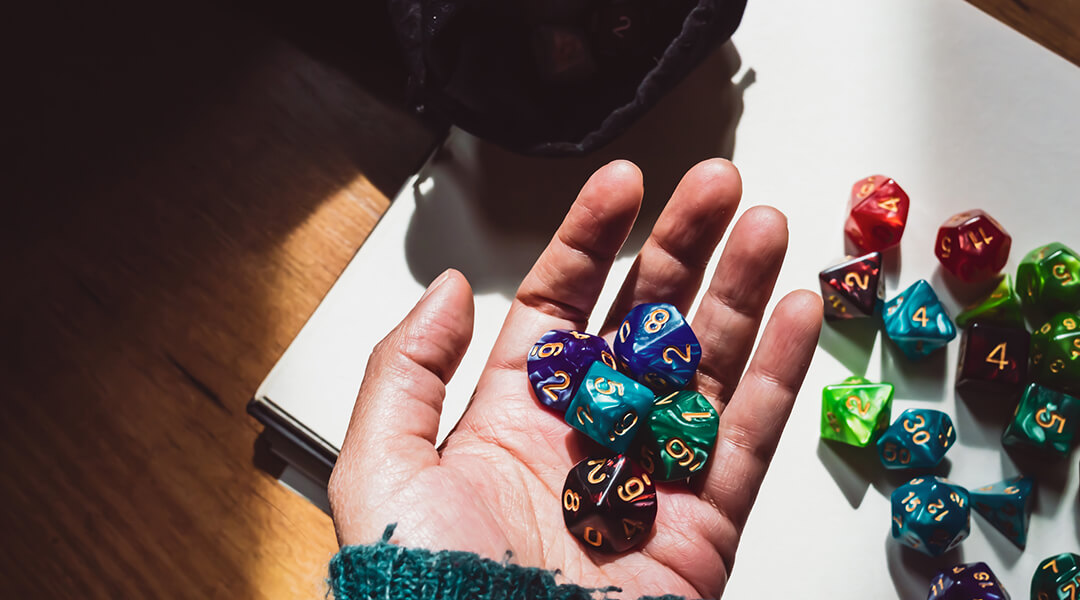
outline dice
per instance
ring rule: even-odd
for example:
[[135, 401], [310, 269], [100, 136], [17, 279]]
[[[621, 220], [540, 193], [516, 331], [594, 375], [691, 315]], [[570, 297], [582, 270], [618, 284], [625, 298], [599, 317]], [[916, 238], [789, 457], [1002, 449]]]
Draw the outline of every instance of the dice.
[[1015, 393], [1026, 383], [1030, 338], [1027, 330], [1021, 327], [1008, 327], [977, 321], [969, 326], [962, 334], [956, 378], [956, 387], [1003, 395]]
[[571, 533], [587, 547], [602, 552], [623, 552], [643, 543], [652, 529], [657, 509], [657, 498], [653, 482], [642, 468], [624, 455], [620, 454], [609, 458], [588, 458], [576, 464], [567, 475], [562, 493], [562, 506], [565, 525]]
[[909, 208], [909, 197], [893, 179], [880, 175], [874, 175], [858, 181], [853, 185], [849, 207], [849, 215], [845, 225], [845, 233], [854, 245], [865, 252], [884, 250], [899, 243], [905, 227]]
[[585, 375], [565, 414], [565, 421], [600, 444], [616, 453], [625, 453], [640, 430], [644, 419], [651, 413], [654, 396], [648, 389], [601, 362], [594, 362]]
[[1031, 600], [1053, 600], [1066, 599], [1070, 600], [1080, 597], [1080, 556], [1073, 553], [1064, 553], [1048, 558], [1039, 563], [1032, 578], [1031, 589]]
[[957, 214], [949, 218], [939, 229], [935, 246], [935, 254], [945, 269], [961, 280], [967, 282], [977, 282], [989, 279], [999, 272], [1007, 261], [1011, 245], [1011, 238], [1001, 225], [988, 214], [981, 210], [976, 209]]
[[840, 384], [824, 386], [822, 394], [821, 438], [833, 440], [858, 447], [866, 447], [888, 428], [891, 418], [891, 411], [894, 387], [891, 383], [873, 383], [862, 377], [854, 376], [846, 379]]
[[881, 254], [876, 251], [865, 255], [851, 259], [821, 271], [819, 275], [822, 297], [825, 301], [825, 317], [829, 320], [838, 320], [873, 316], [877, 307], [882, 303], [884, 296], [884, 279], [881, 275]]
[[957, 438], [951, 418], [945, 412], [929, 409], [909, 409], [903, 412], [882, 435], [877, 442], [877, 450], [883, 466], [888, 469], [903, 469], [914, 468], [927, 469], [936, 467]]
[[1075, 251], [1060, 243], [1052, 243], [1029, 252], [1023, 259], [1017, 269], [1016, 284], [1021, 298], [1026, 308], [1038, 315], [1048, 315], [1061, 311], [1075, 312], [1080, 310], [1080, 258]]
[[891, 494], [892, 520], [892, 537], [907, 546], [933, 557], [939, 556], [960, 544], [970, 533], [970, 513], [968, 492], [962, 487], [940, 477], [914, 478], [897, 489]]
[[670, 304], [663, 303], [640, 304], [630, 311], [619, 327], [613, 345], [614, 354], [621, 369], [637, 381], [647, 386], [658, 394], [665, 394], [684, 388], [694, 373], [701, 359], [701, 348], [695, 335], [678, 310]]
[[689, 391], [678, 391], [657, 399], [643, 434], [644, 440], [640, 448], [641, 465], [658, 481], [670, 481], [688, 478], [702, 471], [712, 453], [717, 438], [719, 414], [700, 393]]
[[986, 298], [957, 315], [955, 322], [958, 327], [965, 328], [974, 320], [978, 320], [1003, 325], [1023, 328], [1025, 325], [1020, 298], [1014, 288], [1011, 276], [1006, 274], [1000, 281], [992, 293]]
[[1030, 478], [1018, 476], [974, 489], [969, 492], [973, 509], [1022, 550], [1026, 545], [1028, 528], [1032, 507], [1032, 498], [1033, 482]]
[[928, 600], [1010, 600], [1010, 596], [992, 571], [984, 562], [955, 565], [940, 572], [933, 578]]
[[539, 76], [549, 84], [561, 85], [578, 84], [587, 80], [596, 72], [596, 63], [585, 32], [577, 27], [542, 25], [534, 28], [532, 35], [532, 46], [534, 59]]
[[1031, 334], [1031, 348], [1030, 348], [1033, 381], [1073, 394], [1080, 394], [1080, 317], [1070, 313], [1058, 313]]
[[544, 334], [532, 347], [527, 356], [527, 372], [535, 397], [544, 405], [561, 414], [565, 412], [587, 370], [598, 360], [614, 369], [618, 367], [606, 340], [597, 336], [569, 330], [551, 330]]
[[884, 321], [886, 333], [907, 357], [912, 360], [918, 360], [943, 347], [956, 336], [955, 327], [930, 285], [924, 280], [918, 280], [884, 305]]
[[1026, 387], [1022, 394], [1013, 417], [1003, 433], [1002, 442], [1006, 448], [1016, 448], [1033, 450], [1054, 456], [1062, 457], [1067, 454], [1074, 441], [1080, 419], [1080, 399], [1056, 390], [1032, 383]]

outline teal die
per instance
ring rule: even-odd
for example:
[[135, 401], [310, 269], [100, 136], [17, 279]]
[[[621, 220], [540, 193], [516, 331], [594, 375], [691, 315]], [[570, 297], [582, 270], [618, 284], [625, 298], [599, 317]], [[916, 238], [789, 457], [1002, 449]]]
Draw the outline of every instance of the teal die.
[[892, 520], [891, 536], [899, 542], [932, 557], [940, 556], [960, 544], [970, 533], [970, 516], [969, 495], [966, 489], [940, 477], [914, 478], [891, 494]]
[[883, 465], [888, 469], [899, 469], [918, 468], [927, 469], [936, 467], [956, 440], [956, 433], [949, 415], [940, 411], [929, 409], [908, 409], [901, 414], [880, 437], [877, 443], [878, 454]]
[[932, 288], [926, 280], [919, 280], [884, 305], [883, 315], [886, 333], [909, 359], [917, 360], [943, 347], [956, 336], [956, 329]]
[[1021, 549], [1025, 547], [1032, 506], [1033, 481], [1028, 477], [1018, 476], [969, 491], [973, 509]]
[[587, 371], [565, 414], [565, 422], [616, 453], [625, 453], [652, 410], [654, 397], [649, 389], [597, 360]]

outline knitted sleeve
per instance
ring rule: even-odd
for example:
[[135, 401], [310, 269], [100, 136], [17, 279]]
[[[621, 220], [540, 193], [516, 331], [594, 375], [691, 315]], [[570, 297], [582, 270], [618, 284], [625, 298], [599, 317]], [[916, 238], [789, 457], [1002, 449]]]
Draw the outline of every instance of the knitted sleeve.
[[[396, 525], [390, 525], [385, 530], [381, 541], [371, 545], [343, 547], [332, 559], [329, 566], [329, 583], [335, 600], [406, 600], [593, 600], [610, 597], [611, 593], [620, 591], [618, 587], [588, 588], [568, 583], [558, 584], [555, 579], [558, 572], [494, 561], [469, 552], [455, 551], [433, 551], [416, 548], [407, 548], [389, 543]], [[643, 598], [639, 600], [684, 600], [674, 595], [655, 598]]]

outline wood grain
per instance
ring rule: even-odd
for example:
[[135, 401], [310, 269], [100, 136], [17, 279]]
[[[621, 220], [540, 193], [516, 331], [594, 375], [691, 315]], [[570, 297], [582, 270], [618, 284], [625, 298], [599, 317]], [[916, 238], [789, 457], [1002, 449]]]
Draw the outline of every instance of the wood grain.
[[1080, 67], [1080, 3], [1075, 0], [967, 0], [974, 5]]

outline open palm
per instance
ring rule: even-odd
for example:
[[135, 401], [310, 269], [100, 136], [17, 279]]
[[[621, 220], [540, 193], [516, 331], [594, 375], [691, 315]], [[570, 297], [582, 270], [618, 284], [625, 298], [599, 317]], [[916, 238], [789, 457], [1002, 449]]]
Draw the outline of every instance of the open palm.
[[[470, 341], [474, 314], [471, 290], [462, 274], [450, 270], [435, 281], [408, 316], [373, 351], [329, 489], [333, 518], [341, 545], [373, 543], [388, 523], [399, 523], [393, 541], [404, 546], [471, 551], [498, 560], [511, 550], [517, 564], [561, 570], [568, 581], [591, 587], [620, 586], [625, 598], [665, 594], [719, 598], [730, 574], [739, 538], [811, 358], [821, 323], [821, 299], [809, 291], [794, 291], [778, 303], [748, 369], [743, 373], [786, 250], [787, 233], [784, 215], [767, 207], [749, 209], [734, 227], [691, 326], [702, 344], [702, 362], [691, 386], [706, 396], [721, 413], [717, 446], [706, 472], [687, 483], [658, 484], [658, 508], [654, 530], [641, 549], [621, 555], [603, 555], [587, 550], [563, 525], [560, 497], [566, 474], [579, 460], [603, 451], [534, 400], [526, 373], [526, 352], [545, 331], [558, 328], [584, 330], [612, 263], [639, 211], [643, 186], [640, 172], [633, 164], [619, 160], [598, 170], [586, 183], [555, 236], [521, 285], [463, 418], [439, 450], [434, 445], [445, 388]], [[609, 340], [622, 315], [641, 302], [669, 302], [686, 313], [704, 279], [706, 265], [735, 212], [742, 192], [738, 173], [729, 162], [711, 159], [688, 171], [654, 226], [599, 333]]]

